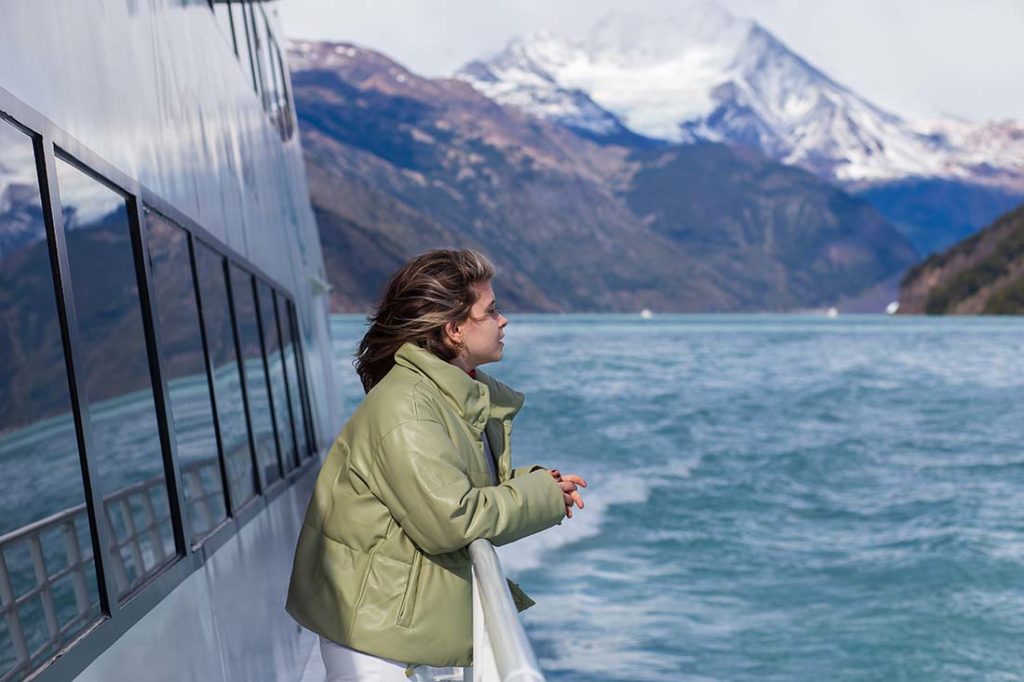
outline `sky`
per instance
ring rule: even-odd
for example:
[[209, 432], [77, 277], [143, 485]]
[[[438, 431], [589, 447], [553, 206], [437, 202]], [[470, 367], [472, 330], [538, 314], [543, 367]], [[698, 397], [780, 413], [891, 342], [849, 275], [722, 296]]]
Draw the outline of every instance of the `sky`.
[[[719, 0], [734, 15], [754, 19], [818, 69], [880, 106], [908, 118], [958, 118], [973, 121], [1008, 119], [1024, 120], [1024, 60], [1018, 48], [1024, 29], [1024, 0]], [[511, 39], [543, 28], [568, 37], [580, 37], [608, 11], [636, 11], [648, 16], [685, 10], [687, 0], [401, 0], [280, 0], [277, 4], [286, 37], [342, 41], [379, 50], [415, 72], [429, 76], [447, 76], [469, 60], [498, 51]]]

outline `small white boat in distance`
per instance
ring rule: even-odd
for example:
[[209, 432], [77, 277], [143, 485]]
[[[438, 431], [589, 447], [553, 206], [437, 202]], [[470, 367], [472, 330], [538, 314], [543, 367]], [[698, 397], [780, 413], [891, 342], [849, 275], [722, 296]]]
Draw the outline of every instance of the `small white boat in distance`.
[[898, 301], [892, 301], [886, 306], [885, 311], [887, 315], [893, 315], [897, 313], [899, 309], [900, 305]]
[[826, 310], [826, 315], [829, 319], [833, 319], [839, 317], [839, 310], [835, 307], [831, 307]]
[[650, 309], [645, 308], [640, 311], [640, 317], [643, 319], [650, 319], [654, 316]]

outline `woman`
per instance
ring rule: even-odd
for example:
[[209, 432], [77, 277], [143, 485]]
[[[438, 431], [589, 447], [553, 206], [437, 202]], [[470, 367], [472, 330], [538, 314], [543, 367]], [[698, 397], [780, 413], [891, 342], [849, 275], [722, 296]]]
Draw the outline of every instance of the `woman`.
[[[500, 546], [557, 524], [583, 503], [577, 488], [587, 485], [581, 478], [534, 465], [513, 470], [510, 465], [511, 421], [523, 403], [523, 396], [478, 370], [479, 365], [502, 359], [505, 318], [496, 307], [492, 285], [494, 268], [481, 254], [468, 250], [435, 250], [412, 259], [394, 274], [359, 346], [355, 364], [367, 396], [339, 435], [321, 468], [299, 538], [286, 608], [299, 623], [319, 634], [328, 680], [406, 680], [407, 666], [469, 666], [472, 658], [470, 542], [482, 537]], [[510, 582], [517, 605], [523, 608], [533, 603]]]

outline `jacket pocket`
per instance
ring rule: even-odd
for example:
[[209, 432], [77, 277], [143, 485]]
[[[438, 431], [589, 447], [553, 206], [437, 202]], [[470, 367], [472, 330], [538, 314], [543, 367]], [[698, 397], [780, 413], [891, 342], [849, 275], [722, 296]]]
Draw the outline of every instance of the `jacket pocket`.
[[409, 571], [406, 587], [400, 607], [397, 620], [397, 624], [403, 627], [407, 627], [411, 624], [414, 610], [415, 602], [417, 597], [420, 574], [422, 566], [423, 556], [421, 552], [417, 551], [414, 555]]

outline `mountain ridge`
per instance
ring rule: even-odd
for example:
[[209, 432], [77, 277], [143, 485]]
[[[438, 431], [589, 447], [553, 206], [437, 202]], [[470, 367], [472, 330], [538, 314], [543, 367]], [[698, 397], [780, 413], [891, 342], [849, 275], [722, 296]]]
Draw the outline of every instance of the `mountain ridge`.
[[[290, 46], [294, 90], [314, 208], [319, 219], [336, 310], [365, 310], [390, 270], [418, 250], [443, 245], [475, 246], [489, 252], [501, 271], [498, 294], [512, 309], [562, 311], [710, 311], [788, 309], [823, 306], [893, 275], [915, 260], [912, 249], [867, 203], [848, 197], [858, 209], [838, 212], [826, 198], [842, 192], [804, 171], [775, 164], [756, 153], [712, 144], [691, 146], [597, 143], [562, 126], [501, 105], [459, 80], [422, 78], [378, 53], [350, 45], [299, 41]], [[718, 223], [712, 197], [695, 195], [693, 205], [650, 205], [638, 213], [634, 203], [655, 182], [679, 183], [697, 165], [725, 187], [741, 178], [754, 178], [744, 199], [750, 217]], [[769, 231], [793, 233], [813, 267], [804, 278], [800, 261], [786, 263], [764, 238]], [[706, 257], [722, 239], [732, 244], [717, 263]], [[724, 266], [734, 257], [744, 274], [740, 281]], [[689, 225], [686, 239], [674, 233], [675, 224]], [[857, 249], [849, 250], [842, 234], [852, 234]]]
[[990, 225], [943, 252], [934, 255], [907, 271], [901, 283], [899, 313], [907, 314], [1024, 314], [1024, 204], [999, 217]]
[[[496, 100], [577, 127], [591, 126], [599, 117], [606, 130], [618, 124], [643, 136], [675, 142], [713, 141], [754, 146], [773, 159], [802, 167], [854, 189], [881, 181], [917, 176], [954, 179], [1024, 192], [1024, 122], [1001, 121], [977, 124], [951, 120], [909, 121], [868, 101], [810, 64], [756, 22], [735, 17], [716, 3], [703, 3], [687, 13], [649, 18], [637, 14], [611, 13], [597, 23], [585, 39], [572, 41], [546, 31], [511, 40], [505, 49], [489, 57], [472, 61], [455, 74]], [[586, 113], [573, 108], [579, 100], [587, 103]]]

